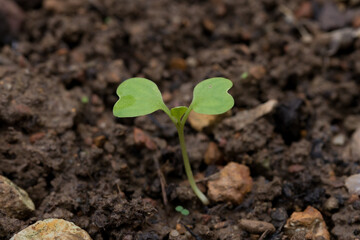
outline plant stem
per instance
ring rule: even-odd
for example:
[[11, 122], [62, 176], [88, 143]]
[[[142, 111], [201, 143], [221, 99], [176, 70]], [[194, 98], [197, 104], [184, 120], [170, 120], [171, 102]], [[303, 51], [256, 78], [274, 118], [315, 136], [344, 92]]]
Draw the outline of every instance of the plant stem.
[[194, 179], [189, 160], [186, 149], [185, 141], [184, 136], [184, 125], [180, 124], [180, 125], [181, 126], [177, 125], [178, 134], [184, 163], [185, 171], [188, 178], [188, 180], [192, 189], [196, 195], [201, 201], [204, 205], [208, 205], [209, 204], [209, 200], [207, 198], [200, 190], [197, 186]]

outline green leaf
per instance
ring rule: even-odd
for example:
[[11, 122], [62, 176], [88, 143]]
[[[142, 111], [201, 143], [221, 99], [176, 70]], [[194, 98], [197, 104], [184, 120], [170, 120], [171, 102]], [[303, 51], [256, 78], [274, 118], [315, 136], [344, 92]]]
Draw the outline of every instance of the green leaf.
[[248, 78], [248, 72], [244, 72], [243, 74], [242, 72], [241, 78], [244, 79]]
[[188, 108], [189, 107], [182, 106], [178, 106], [180, 107], [175, 107], [170, 110], [171, 111], [171, 115], [177, 119], [179, 121], [180, 121], [182, 116], [184, 115]]
[[188, 211], [190, 210], [184, 209], [181, 211], [181, 214], [185, 216], [189, 215], [190, 212]]
[[178, 212], [180, 212], [184, 210], [185, 209], [181, 206], [178, 206], [174, 209]]
[[156, 84], [148, 79], [142, 78], [131, 78], [121, 83], [117, 89], [117, 95], [119, 96], [119, 100], [115, 104], [113, 108], [113, 114], [117, 117], [133, 117], [145, 115], [149, 114], [160, 109], [164, 110], [164, 111], [168, 110], [163, 101], [162, 96]]
[[194, 89], [192, 102], [190, 106], [197, 113], [213, 115], [217, 114], [221, 114], [227, 111], [232, 108], [234, 104], [234, 100], [232, 96], [227, 92], [233, 85], [231, 81], [227, 79], [217, 77], [219, 78], [211, 78], [203, 81], [196, 85]]

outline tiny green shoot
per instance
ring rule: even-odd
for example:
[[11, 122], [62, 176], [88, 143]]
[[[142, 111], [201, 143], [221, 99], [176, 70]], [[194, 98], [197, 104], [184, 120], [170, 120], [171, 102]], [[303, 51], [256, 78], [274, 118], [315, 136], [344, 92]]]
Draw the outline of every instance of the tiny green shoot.
[[187, 216], [190, 214], [189, 210], [184, 208], [183, 207], [179, 205], [179, 207], [178, 205], [175, 209], [176, 211], [181, 213], [182, 215]]
[[87, 96], [83, 96], [81, 97], [81, 101], [83, 104], [87, 104], [89, 102], [89, 98]]
[[156, 84], [148, 79], [142, 78], [133, 78], [126, 80], [119, 85], [116, 92], [120, 99], [114, 104], [113, 111], [114, 116], [123, 118], [128, 117], [135, 117], [149, 114], [161, 109], [166, 113], [177, 128], [185, 169], [191, 188], [204, 205], [208, 205], [209, 201], [205, 195], [200, 191], [195, 182], [186, 149], [184, 134], [184, 127], [189, 115], [192, 110], [198, 113], [212, 115], [221, 114], [232, 108], [234, 104], [234, 98], [227, 92], [233, 85], [231, 81], [225, 78], [216, 77], [205, 80], [196, 85], [193, 92], [193, 99], [189, 107], [184, 106], [180, 106], [169, 109], [163, 101], [162, 96]]
[[248, 72], [245, 72], [241, 74], [241, 79], [245, 79], [248, 78], [248, 74], [249, 76]]

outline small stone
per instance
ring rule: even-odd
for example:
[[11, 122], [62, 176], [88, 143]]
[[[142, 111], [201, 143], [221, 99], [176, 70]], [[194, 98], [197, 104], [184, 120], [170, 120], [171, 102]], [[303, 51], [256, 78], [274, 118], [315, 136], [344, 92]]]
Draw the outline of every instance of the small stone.
[[351, 155], [355, 161], [360, 159], [360, 127], [358, 127], [354, 134], [353, 133], [351, 141], [350, 145]]
[[182, 224], [178, 223], [176, 225], [176, 231], [180, 234], [185, 234], [186, 230], [184, 226]]
[[224, 228], [228, 226], [228, 222], [227, 221], [223, 221], [221, 222], [217, 222], [219, 223], [214, 224], [213, 228], [216, 229], [220, 229]]
[[360, 15], [356, 15], [358, 16], [355, 16], [352, 22], [353, 27], [355, 28], [359, 28], [360, 26]]
[[205, 18], [202, 23], [204, 28], [208, 31], [210, 32], [214, 31], [215, 27], [215, 25], [210, 19], [206, 18]]
[[258, 80], [262, 79], [265, 75], [266, 74], [266, 70], [263, 66], [259, 65], [258, 66], [254, 66], [250, 68], [249, 72], [251, 76], [252, 76], [256, 79]]
[[287, 221], [286, 225], [284, 227], [286, 235], [290, 238], [297, 236], [306, 236], [302, 239], [326, 240], [330, 240], [330, 235], [327, 229], [326, 225], [320, 212], [314, 208], [309, 205], [304, 212], [294, 212], [291, 216]]
[[166, 103], [171, 101], [173, 97], [171, 93], [167, 91], [165, 91], [162, 95], [163, 101]]
[[350, 193], [359, 195], [360, 193], [360, 174], [356, 174], [348, 177], [345, 181], [345, 185]]
[[309, 1], [305, 1], [304, 3], [303, 1], [295, 12], [295, 14], [296, 18], [311, 18], [313, 14], [312, 3]]
[[222, 154], [219, 149], [216, 143], [214, 142], [210, 142], [204, 156], [204, 160], [207, 165], [212, 165], [220, 162], [221, 158], [222, 158]]
[[324, 204], [324, 208], [328, 211], [330, 211], [335, 210], [339, 208], [339, 200], [338, 202], [337, 198], [333, 197], [330, 197], [330, 198], [326, 200]]
[[241, 219], [239, 222], [240, 227], [246, 231], [253, 234], [261, 234], [264, 232], [268, 232], [270, 233], [275, 232], [275, 227], [270, 223], [262, 221], [254, 220]]
[[226, 113], [218, 115], [212, 115], [202, 114], [192, 111], [191, 111], [189, 115], [189, 122], [192, 127], [193, 128], [198, 131], [200, 132], [204, 130], [206, 128], [211, 128], [215, 126], [218, 123], [226, 116], [230, 114], [230, 110]]
[[305, 168], [305, 166], [298, 164], [292, 164], [294, 165], [290, 165], [288, 168], [288, 172], [290, 173], [294, 173], [303, 171]]
[[171, 69], [186, 70], [187, 66], [186, 62], [183, 58], [175, 57], [170, 60], [170, 67]]
[[13, 236], [10, 240], [51, 240], [55, 239], [70, 240], [92, 240], [88, 233], [83, 230], [71, 222], [66, 221], [62, 219], [47, 219], [42, 221], [39, 221], [29, 226]]
[[345, 143], [346, 138], [344, 134], [337, 134], [332, 140], [332, 144], [335, 145], [339, 146], [343, 146]]
[[13, 183], [12, 181], [5, 177], [0, 175], [0, 212], [4, 213], [7, 217], [24, 218], [31, 214], [35, 210], [35, 206], [33, 202], [25, 191]]
[[191, 67], [193, 68], [198, 66], [198, 60], [196, 58], [192, 57], [188, 57], [186, 60], [187, 66]]
[[45, 135], [45, 133], [43, 132], [40, 132], [32, 134], [29, 138], [30, 143], [34, 143], [42, 139]]
[[137, 145], [145, 145], [146, 147], [147, 148], [151, 150], [156, 150], [157, 148], [157, 146], [155, 142], [142, 130], [138, 128], [134, 128], [134, 140]]
[[229, 201], [235, 204], [240, 204], [243, 200], [244, 196], [252, 190], [253, 181], [250, 175], [249, 167], [235, 162], [230, 162], [220, 171], [219, 178], [212, 180], [208, 181], [208, 195], [210, 199], [216, 202], [222, 201], [227, 202]]
[[106, 140], [106, 137], [103, 135], [99, 135], [101, 136], [98, 136], [93, 139], [93, 143], [98, 147], [100, 148], [103, 147], [104, 144]]
[[169, 235], [171, 236], [169, 237], [177, 237], [181, 234], [176, 230], [172, 230]]

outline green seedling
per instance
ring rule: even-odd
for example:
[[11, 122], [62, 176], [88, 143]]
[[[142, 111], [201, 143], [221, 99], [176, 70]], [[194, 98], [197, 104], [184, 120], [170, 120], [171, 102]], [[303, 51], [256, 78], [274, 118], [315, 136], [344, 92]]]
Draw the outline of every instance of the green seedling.
[[170, 111], [163, 101], [162, 96], [156, 84], [148, 79], [142, 78], [131, 78], [121, 83], [117, 89], [117, 94], [120, 98], [115, 104], [113, 108], [113, 114], [117, 117], [125, 118], [126, 117], [135, 117], [149, 114], [161, 109], [166, 113], [177, 128], [185, 169], [191, 188], [204, 205], [208, 205], [209, 201], [205, 195], [200, 191], [195, 182], [187, 154], [184, 136], [184, 129], [185, 123], [189, 115], [192, 110], [198, 113], [212, 115], [221, 114], [232, 108], [234, 104], [234, 98], [227, 92], [233, 85], [230, 80], [223, 78], [211, 78], [203, 81], [196, 85], [193, 92], [193, 99], [189, 107], [183, 106], [174, 107]]
[[187, 216], [188, 216], [190, 212], [188, 212], [190, 211], [186, 209], [179, 205], [179, 207], [178, 205], [175, 209], [176, 211], [181, 213], [182, 215]]
[[245, 72], [241, 74], [241, 79], [247, 79], [249, 75], [248, 72]]
[[81, 97], [81, 101], [83, 104], [87, 104], [89, 102], [89, 98], [87, 96], [83, 96]]

